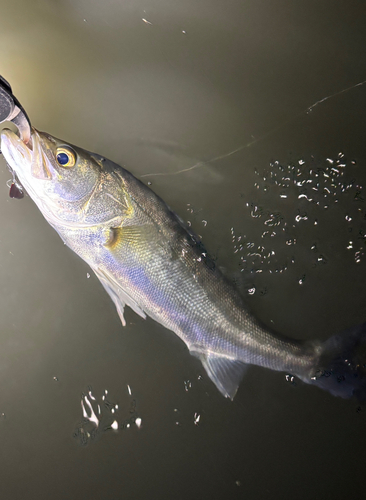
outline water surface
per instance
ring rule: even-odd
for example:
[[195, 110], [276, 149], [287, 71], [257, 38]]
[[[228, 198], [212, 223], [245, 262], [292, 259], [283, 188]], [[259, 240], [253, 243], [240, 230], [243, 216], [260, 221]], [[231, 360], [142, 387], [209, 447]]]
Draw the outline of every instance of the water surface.
[[[350, 2], [231, 1], [135, 2], [72, 0], [25, 2], [3, 2], [0, 21], [2, 46], [1, 71], [28, 112], [34, 126], [118, 162], [147, 183], [199, 233], [221, 267], [239, 283], [255, 316], [284, 334], [297, 338], [322, 339], [365, 320], [365, 139], [366, 75], [364, 64], [366, 37], [361, 4]], [[0, 375], [1, 495], [14, 500], [39, 498], [218, 499], [230, 498], [261, 499], [340, 499], [363, 494], [366, 407], [354, 401], [345, 401], [276, 373], [253, 367], [249, 370], [233, 403], [223, 398], [179, 339], [149, 319], [145, 321], [128, 310], [127, 325], [123, 330], [113, 304], [87, 266], [64, 245], [29, 198], [10, 200], [6, 183], [10, 176], [2, 159], [0, 175], [0, 242], [1, 324]], [[99, 403], [102, 415], [97, 429], [90, 408], [97, 416]]]

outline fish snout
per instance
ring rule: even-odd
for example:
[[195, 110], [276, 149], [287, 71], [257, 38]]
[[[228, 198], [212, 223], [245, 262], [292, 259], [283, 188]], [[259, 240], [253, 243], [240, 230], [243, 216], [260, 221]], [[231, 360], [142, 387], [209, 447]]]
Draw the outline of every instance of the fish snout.
[[6, 160], [9, 164], [16, 172], [19, 165], [30, 165], [32, 161], [32, 152], [28, 146], [11, 130], [6, 128], [1, 131], [1, 150]]

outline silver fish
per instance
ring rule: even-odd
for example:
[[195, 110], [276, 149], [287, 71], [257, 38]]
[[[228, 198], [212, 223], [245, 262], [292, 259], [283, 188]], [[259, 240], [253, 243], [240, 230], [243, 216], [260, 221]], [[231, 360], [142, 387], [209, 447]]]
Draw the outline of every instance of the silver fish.
[[179, 336], [193, 355], [200, 359], [208, 375], [223, 395], [233, 400], [247, 365], [252, 364], [295, 375], [305, 382], [321, 387], [338, 396], [349, 397], [354, 394], [360, 398], [365, 396], [364, 349], [366, 337], [365, 324], [331, 338], [326, 343], [293, 340], [272, 332], [253, 317], [247, 310], [242, 296], [224, 276], [209, 256], [199, 239], [167, 205], [162, 199], [125, 169], [102, 157], [32, 128], [30, 141], [26, 144], [14, 133], [6, 129], [1, 133], [1, 147], [4, 157], [47, 220], [69, 247], [88, 263], [114, 302], [123, 325], [125, 325], [124, 310], [126, 304], [143, 318], [149, 316]]

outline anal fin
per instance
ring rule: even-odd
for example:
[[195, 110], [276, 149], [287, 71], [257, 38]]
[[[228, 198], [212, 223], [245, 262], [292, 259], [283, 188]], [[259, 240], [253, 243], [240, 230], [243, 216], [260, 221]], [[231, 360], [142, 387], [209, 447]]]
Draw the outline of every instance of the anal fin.
[[239, 385], [243, 377], [248, 365], [240, 361], [235, 360], [212, 353], [207, 354], [199, 352], [191, 351], [191, 354], [194, 355], [200, 359], [209, 377], [224, 396], [233, 400]]

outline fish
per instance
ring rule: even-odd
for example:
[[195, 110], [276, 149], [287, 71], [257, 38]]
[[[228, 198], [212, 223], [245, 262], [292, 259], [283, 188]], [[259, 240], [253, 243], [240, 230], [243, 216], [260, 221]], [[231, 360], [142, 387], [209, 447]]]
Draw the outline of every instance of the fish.
[[366, 323], [356, 326], [325, 341], [296, 340], [286, 337], [264, 325], [250, 313], [240, 292], [222, 272], [210, 256], [200, 239], [170, 207], [146, 185], [124, 168], [101, 156], [78, 147], [32, 127], [30, 140], [26, 143], [11, 130], [5, 128], [1, 133], [1, 148], [4, 158], [47, 221], [57, 232], [65, 244], [89, 265], [113, 301], [122, 323], [125, 327], [124, 309], [127, 305], [142, 318], [149, 317], [177, 335], [187, 346], [191, 354], [200, 360], [208, 376], [223, 396], [233, 399], [248, 366], [254, 365], [289, 374], [340, 397], [366, 399], [365, 363]]

